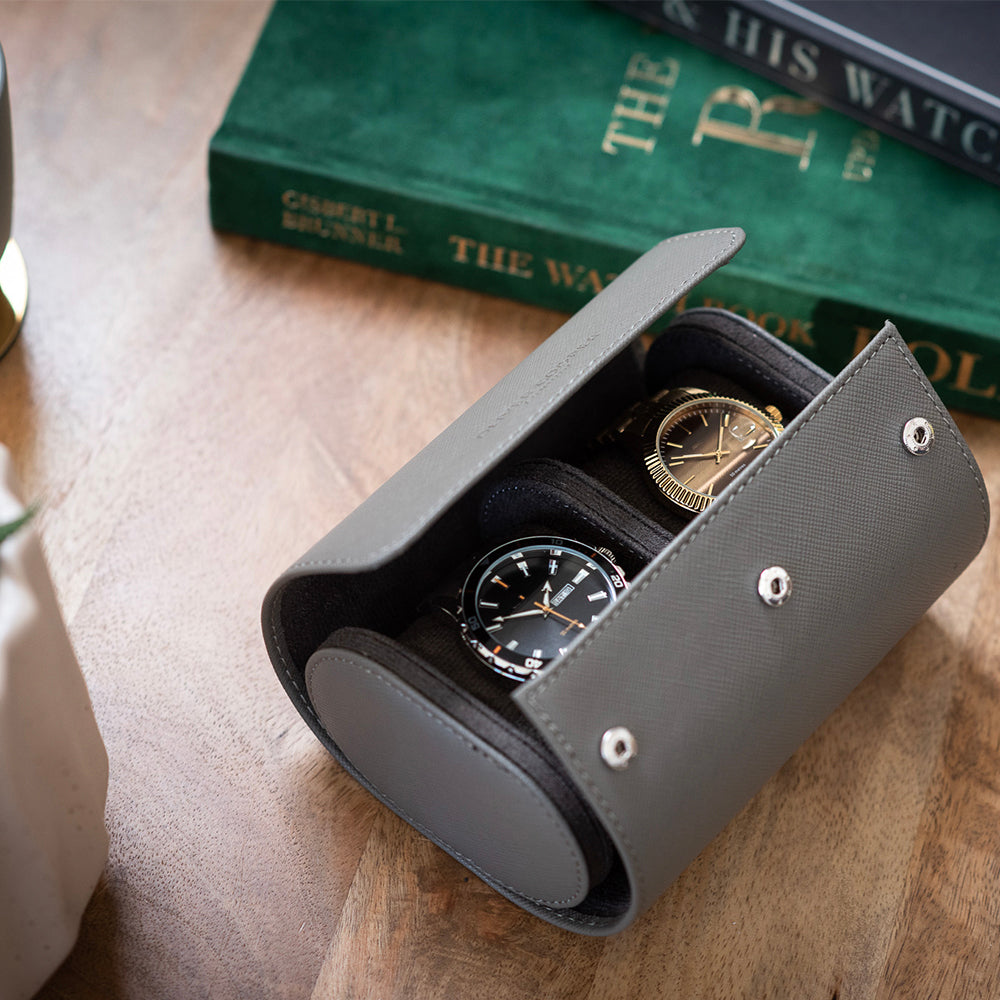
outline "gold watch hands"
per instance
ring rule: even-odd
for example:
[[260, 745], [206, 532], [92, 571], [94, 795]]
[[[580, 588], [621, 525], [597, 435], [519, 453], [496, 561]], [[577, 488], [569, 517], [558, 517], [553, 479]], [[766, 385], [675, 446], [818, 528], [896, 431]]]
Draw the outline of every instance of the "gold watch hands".
[[671, 463], [688, 459], [703, 458], [719, 458], [722, 456], [729, 455], [732, 451], [726, 450], [721, 451], [717, 450], [710, 453], [695, 453], [675, 455], [670, 456]]

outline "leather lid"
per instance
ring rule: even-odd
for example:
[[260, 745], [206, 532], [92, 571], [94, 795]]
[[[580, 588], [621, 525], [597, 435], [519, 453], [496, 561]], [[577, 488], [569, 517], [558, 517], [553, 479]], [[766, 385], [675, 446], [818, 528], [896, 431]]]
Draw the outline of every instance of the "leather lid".
[[[516, 701], [547, 737], [611, 831], [625, 863], [635, 893], [623, 927], [658, 896], [917, 620], [978, 552], [987, 535], [989, 508], [981, 475], [960, 434], [894, 326], [888, 323], [865, 351], [799, 414], [762, 460], [748, 468], [643, 571], [623, 598], [548, 670], [513, 693]], [[618, 725], [631, 731], [639, 751], [625, 770], [613, 770], [600, 757], [601, 737]], [[762, 570], [782, 566], [791, 579], [791, 594], [780, 607], [768, 606], [757, 591]], [[927, 454], [913, 454], [904, 446], [903, 427], [914, 416], [930, 421], [935, 437]]]
[[542, 423], [598, 370], [677, 303], [693, 286], [734, 256], [746, 239], [742, 229], [726, 229], [681, 235], [661, 242], [631, 265], [601, 294], [591, 300], [318, 543], [288, 572], [305, 574], [322, 570], [357, 571], [381, 565], [402, 550], [430, 523]]

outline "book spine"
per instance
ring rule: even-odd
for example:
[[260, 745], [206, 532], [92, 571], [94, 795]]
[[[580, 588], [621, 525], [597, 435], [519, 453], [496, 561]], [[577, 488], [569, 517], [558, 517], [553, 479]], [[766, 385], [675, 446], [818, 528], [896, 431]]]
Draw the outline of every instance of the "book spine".
[[395, 192], [387, 186], [357, 183], [314, 170], [244, 156], [238, 149], [229, 150], [218, 135], [209, 147], [209, 195], [212, 224], [217, 229], [257, 237], [570, 313], [607, 285], [648, 246], [627, 247], [566, 235], [483, 211], [473, 211], [435, 200]]
[[[276, 242], [566, 312], [575, 312], [649, 246], [620, 246], [610, 240], [584, 239], [506, 218], [500, 214], [397, 193], [386, 186], [355, 183], [320, 171], [242, 155], [219, 133], [209, 149], [210, 214], [217, 229]], [[883, 313], [789, 288], [741, 271], [738, 260], [710, 276], [677, 305], [675, 313], [696, 306], [718, 306], [745, 316], [833, 373], [840, 370], [878, 332], [887, 317], [895, 321], [946, 405], [1000, 417], [1000, 343], [971, 332], [932, 326], [916, 317]]]
[[683, 0], [603, 0], [607, 4], [654, 27], [694, 43], [741, 66], [852, 117], [877, 130], [996, 185], [1000, 185], [1000, 111], [889, 57], [888, 51], [876, 52], [866, 48], [859, 36], [847, 39], [831, 24], [825, 28], [790, 9], [759, 0], [691, 4]]
[[819, 298], [811, 294], [760, 281], [736, 272], [732, 263], [705, 280], [675, 307], [677, 312], [697, 306], [716, 306], [738, 313], [788, 343], [829, 372], [838, 373], [877, 334], [887, 319], [895, 324], [946, 407], [1000, 418], [1000, 344], [994, 339], [974, 331], [938, 326], [893, 307], [890, 313], [841, 300]]

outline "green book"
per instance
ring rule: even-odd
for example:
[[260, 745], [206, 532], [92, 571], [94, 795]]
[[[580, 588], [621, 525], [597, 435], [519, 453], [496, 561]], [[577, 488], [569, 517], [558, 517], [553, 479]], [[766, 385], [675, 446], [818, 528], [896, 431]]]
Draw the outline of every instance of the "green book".
[[835, 372], [891, 317], [947, 404], [1000, 417], [1000, 292], [994, 270], [1000, 248], [1000, 190], [676, 39], [649, 31], [631, 18], [598, 4], [416, 2], [398, 3], [277, 3], [208, 151], [212, 224], [220, 228], [573, 312], [646, 249], [665, 237], [692, 230], [741, 225], [749, 237], [737, 259], [701, 284], [678, 308], [714, 303], [744, 314]]

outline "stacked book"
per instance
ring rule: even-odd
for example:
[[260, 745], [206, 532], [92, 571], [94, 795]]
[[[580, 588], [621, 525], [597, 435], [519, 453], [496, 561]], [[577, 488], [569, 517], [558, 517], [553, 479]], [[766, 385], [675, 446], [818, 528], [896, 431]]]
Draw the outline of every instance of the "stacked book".
[[1000, 298], [992, 270], [1000, 244], [1000, 189], [787, 88], [606, 5], [584, 3], [277, 3], [209, 150], [211, 219], [218, 229], [255, 236], [572, 312], [650, 246], [676, 233], [736, 225], [748, 232], [748, 243], [735, 261], [705, 281], [678, 308], [713, 304], [743, 313], [832, 372], [840, 369], [890, 317], [899, 326], [941, 396], [951, 406], [1000, 416]]

